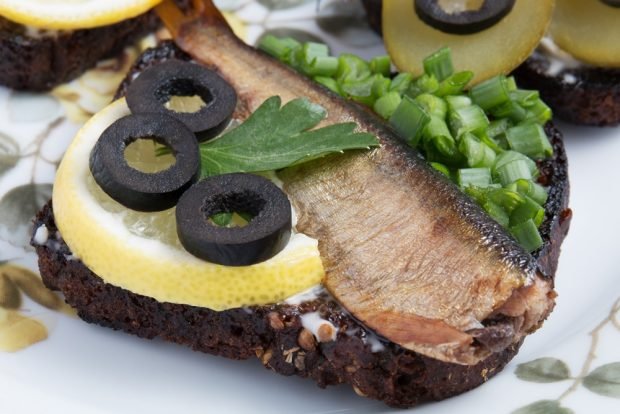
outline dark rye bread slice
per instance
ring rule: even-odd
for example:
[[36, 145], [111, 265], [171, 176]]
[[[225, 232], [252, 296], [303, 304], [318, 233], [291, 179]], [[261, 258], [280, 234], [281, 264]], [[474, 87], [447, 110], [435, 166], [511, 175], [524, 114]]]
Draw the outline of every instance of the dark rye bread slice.
[[[485, 320], [485, 327], [477, 332], [477, 340], [492, 346], [496, 343], [498, 351], [475, 366], [458, 365], [435, 360], [405, 349], [375, 335], [352, 317], [325, 292], [298, 304], [283, 303], [234, 309], [220, 312], [185, 305], [165, 303], [107, 284], [72, 255], [55, 225], [50, 203], [36, 217], [34, 229], [46, 225], [51, 238], [43, 245], [33, 244], [38, 252], [41, 274], [46, 285], [64, 293], [67, 303], [76, 308], [80, 317], [86, 321], [148, 338], [157, 337], [188, 346], [195, 350], [236, 359], [258, 358], [267, 368], [284, 375], [297, 375], [314, 379], [320, 387], [344, 383], [350, 384], [358, 394], [382, 401], [393, 407], [410, 407], [425, 401], [444, 399], [476, 387], [500, 371], [516, 353], [521, 343], [516, 343], [506, 347], [499, 342], [512, 327], [510, 319]], [[541, 163], [542, 179], [551, 186], [545, 221], [541, 231], [546, 244], [536, 253], [541, 273], [550, 278], [554, 276], [561, 244], [568, 230], [571, 214], [568, 208], [568, 182], [566, 157], [559, 132], [549, 124], [548, 129], [555, 151], [554, 158]], [[183, 59], [189, 58], [171, 43], [165, 43], [159, 47], [145, 52], [121, 88], [120, 94], [139, 71], [172, 57]], [[315, 335], [303, 327], [301, 316], [314, 311], [339, 330], [333, 341], [328, 324]]]
[[547, 72], [551, 64], [547, 54], [537, 51], [513, 72], [519, 85], [526, 88], [539, 90], [542, 98], [548, 103], [553, 110], [555, 115], [562, 119], [576, 124], [596, 126], [611, 126], [620, 124], [620, 69], [601, 68], [586, 66], [561, 70], [557, 75], [551, 75]]
[[46, 35], [38, 37], [31, 37], [27, 35], [25, 27], [0, 17], [0, 84], [14, 89], [40, 91], [48, 90], [60, 84], [74, 79], [102, 59], [119, 53], [125, 46], [158, 27], [160, 23], [153, 11], [134, 18], [99, 28], [61, 32], [56, 35]]

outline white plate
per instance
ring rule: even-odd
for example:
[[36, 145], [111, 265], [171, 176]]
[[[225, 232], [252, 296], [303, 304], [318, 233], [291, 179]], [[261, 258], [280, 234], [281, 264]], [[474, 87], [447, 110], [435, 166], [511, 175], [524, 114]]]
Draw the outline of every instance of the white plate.
[[[197, 353], [182, 347], [158, 341], [149, 341], [87, 324], [75, 318], [52, 312], [26, 300], [20, 312], [43, 321], [50, 331], [49, 339], [14, 354], [0, 353], [0, 410], [4, 413], [162, 413], [353, 413], [393, 411], [380, 403], [360, 398], [347, 385], [321, 390], [310, 380], [274, 375], [256, 361], [239, 362]], [[620, 155], [620, 128], [594, 129], [558, 124], [564, 133], [570, 163], [571, 201], [574, 217], [569, 235], [564, 244], [557, 276], [558, 306], [542, 329], [527, 339], [521, 351], [503, 372], [479, 388], [443, 402], [428, 404], [410, 411], [420, 414], [447, 413], [504, 414], [542, 400], [555, 401], [577, 413], [620, 413], [620, 399], [600, 395], [583, 386], [579, 379], [606, 364], [609, 383], [590, 387], [599, 392], [604, 385], [618, 393], [620, 378], [617, 366], [607, 364], [620, 363], [619, 283], [620, 257], [618, 238], [620, 234], [620, 171], [617, 160]], [[0, 138], [0, 148], [14, 148], [22, 157], [17, 160], [0, 152], [0, 207], [10, 191], [19, 186], [51, 182], [55, 165], [78, 126], [69, 121], [67, 114], [74, 118], [77, 110], [93, 111], [102, 95], [87, 89], [88, 82], [77, 82], [72, 86], [81, 98], [75, 103], [59, 92], [63, 106], [48, 95], [24, 95], [0, 89], [0, 132], [12, 139]], [[359, 16], [359, 6], [354, 2], [323, 2], [317, 19], [316, 3], [302, 0], [263, 0], [262, 4], [287, 4], [292, 7], [272, 10], [250, 1], [232, 0], [218, 3], [236, 12], [246, 38], [252, 41], [266, 28], [292, 27], [317, 34], [332, 45], [336, 52], [347, 50], [366, 55], [381, 53], [380, 41], [360, 23], [360, 18], [347, 19], [341, 16]], [[520, 379], [515, 374], [516, 367], [540, 358], [554, 358], [565, 363], [571, 372], [570, 378], [547, 383], [537, 383]], [[20, 246], [19, 236], [26, 227], [3, 221], [4, 211], [0, 211], [0, 238], [11, 238], [16, 246], [0, 241], [0, 261], [7, 259], [35, 269], [34, 257]], [[18, 198], [26, 210], [30, 198]], [[48, 188], [29, 187], [44, 195]], [[3, 164], [12, 167], [1, 174]], [[528, 413], [564, 411], [536, 411], [529, 409]], [[18, 142], [19, 150], [11, 142]]]

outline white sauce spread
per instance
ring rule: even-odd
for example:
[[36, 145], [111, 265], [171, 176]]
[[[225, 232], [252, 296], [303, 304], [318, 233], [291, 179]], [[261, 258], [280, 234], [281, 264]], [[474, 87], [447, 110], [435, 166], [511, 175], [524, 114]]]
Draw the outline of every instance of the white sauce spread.
[[[539, 51], [546, 55], [548, 57], [550, 64], [546, 72], [547, 75], [552, 76], [556, 76], [565, 69], [574, 69], [586, 66], [586, 64], [576, 59], [556, 45], [550, 37], [543, 37], [539, 46]], [[568, 83], [575, 83], [576, 79], [574, 76], [569, 74], [569, 76], [564, 76], [564, 81]]]
[[49, 29], [44, 29], [38, 28], [33, 26], [23, 25], [26, 31], [25, 32], [26, 36], [34, 39], [49, 38], [56, 38], [63, 34], [69, 34], [72, 32], [65, 30], [64, 31]]
[[45, 225], [44, 224], [40, 226], [39, 226], [36, 231], [34, 235], [33, 240], [37, 245], [45, 245], [47, 242], [49, 238], [49, 231]]
[[367, 334], [363, 339], [365, 344], [370, 344], [371, 348], [371, 352], [380, 352], [384, 350], [385, 348], [383, 344], [375, 334], [371, 332], [367, 332]]
[[285, 300], [285, 303], [292, 305], [299, 305], [304, 302], [308, 302], [317, 299], [325, 290], [321, 284], [318, 284], [308, 289], [290, 297]]
[[325, 319], [320, 316], [319, 312], [312, 312], [301, 315], [301, 321], [304, 328], [309, 330], [316, 338], [320, 339], [319, 332], [320, 327], [325, 324], [331, 326], [332, 337], [331, 339], [335, 341], [338, 330], [331, 322]]

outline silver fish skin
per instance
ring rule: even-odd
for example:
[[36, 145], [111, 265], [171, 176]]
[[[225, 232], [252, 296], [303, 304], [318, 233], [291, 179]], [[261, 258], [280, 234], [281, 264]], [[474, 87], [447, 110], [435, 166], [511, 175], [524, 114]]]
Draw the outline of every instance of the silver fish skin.
[[326, 272], [324, 284], [333, 296], [356, 318], [385, 338], [406, 348], [443, 361], [473, 365], [499, 349], [476, 340], [476, 335], [489, 319], [508, 318], [512, 327], [501, 343], [504, 348], [536, 329], [554, 307], [552, 282], [537, 271], [536, 260], [522, 249], [507, 232], [448, 180], [429, 166], [417, 152], [402, 142], [391, 128], [364, 108], [345, 100], [239, 40], [210, 0], [196, 2], [197, 13], [185, 17], [170, 1], [158, 6], [158, 12], [172, 33], [177, 44], [197, 61], [217, 71], [234, 87], [238, 95], [237, 117], [245, 118], [270, 96], [279, 95], [284, 103], [301, 96], [323, 106], [329, 114], [322, 125], [355, 121], [360, 130], [375, 134], [380, 142], [379, 148], [330, 156], [280, 172], [279, 176], [298, 216], [297, 230], [319, 240], [319, 247]]

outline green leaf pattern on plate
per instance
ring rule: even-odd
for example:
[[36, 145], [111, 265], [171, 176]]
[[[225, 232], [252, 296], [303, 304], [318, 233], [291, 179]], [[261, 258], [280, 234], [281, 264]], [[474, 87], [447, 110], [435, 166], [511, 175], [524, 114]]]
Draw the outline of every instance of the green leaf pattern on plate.
[[620, 362], [616, 362], [601, 366], [595, 369], [583, 379], [583, 385], [591, 391], [600, 395], [617, 398], [620, 398]]
[[31, 222], [35, 215], [51, 197], [52, 193], [52, 184], [26, 184], [12, 189], [0, 199], [0, 238], [14, 245], [25, 247], [29, 244], [30, 238], [29, 230], [31, 226]]
[[19, 153], [20, 150], [18, 145], [13, 138], [5, 134], [0, 132], [0, 176], [15, 166], [20, 158]]
[[575, 412], [572, 410], [561, 406], [559, 402], [554, 400], [542, 400], [516, 410], [511, 413], [514, 414], [572, 414]]
[[259, 3], [271, 10], [278, 10], [287, 9], [302, 5], [316, 0], [258, 0], [258, 4]]
[[601, 332], [604, 328], [611, 327], [620, 333], [620, 297], [612, 306], [609, 314], [590, 332], [591, 338], [590, 347], [580, 372], [576, 377], [571, 377], [570, 370], [567, 364], [560, 359], [548, 357], [534, 360], [517, 366], [514, 374], [521, 380], [538, 383], [552, 383], [571, 379], [572, 383], [565, 391], [554, 400], [539, 401], [513, 411], [512, 414], [555, 414], [574, 413], [569, 409], [561, 406], [561, 402], [577, 390], [582, 385], [590, 391], [602, 396], [620, 399], [620, 362], [607, 363], [592, 370], [592, 363], [596, 358]]
[[518, 378], [527, 381], [542, 383], [547, 383], [565, 380], [570, 378], [570, 371], [568, 366], [561, 360], [553, 358], [541, 358], [518, 366], [515, 372]]

